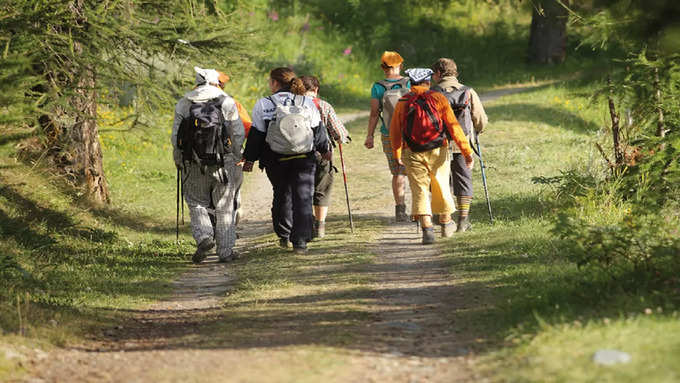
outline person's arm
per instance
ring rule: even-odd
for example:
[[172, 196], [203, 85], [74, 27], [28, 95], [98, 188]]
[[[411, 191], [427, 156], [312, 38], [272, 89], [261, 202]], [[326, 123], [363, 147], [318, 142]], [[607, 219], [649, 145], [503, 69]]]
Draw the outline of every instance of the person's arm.
[[330, 144], [327, 129], [322, 120], [320, 112], [314, 105], [313, 109], [315, 113], [311, 122], [314, 127], [312, 128], [314, 135], [314, 149], [321, 154], [324, 159], [330, 160], [332, 153], [330, 149]]
[[439, 93], [433, 95], [436, 99], [440, 114], [449, 134], [449, 136], [456, 144], [460, 148], [461, 152], [465, 158], [466, 165], [471, 169], [473, 165], [472, 149], [469, 144], [468, 140], [456, 118], [454, 113], [446, 97]]
[[173, 148], [173, 159], [176, 166], [179, 167], [182, 165], [182, 154], [180, 150], [177, 145], [177, 139], [179, 128], [184, 117], [183, 113], [184, 105], [184, 99], [181, 99], [176, 105], [174, 115], [174, 119], [170, 137]]
[[471, 117], [474, 128], [476, 133], [481, 133], [485, 128], [488, 123], [488, 118], [483, 107], [481, 100], [476, 92], [472, 89], [470, 89], [471, 103]]
[[390, 125], [390, 141], [392, 148], [394, 158], [401, 166], [401, 154], [403, 142], [403, 115], [406, 103], [400, 100], [397, 104], [394, 111]]
[[334, 140], [341, 143], [345, 143], [349, 142], [349, 134], [347, 130], [342, 122], [338, 117], [333, 107], [328, 103], [322, 100], [325, 108], [321, 109], [327, 112], [326, 113], [325, 119], [327, 123], [327, 127], [328, 131]]
[[229, 98], [226, 98], [222, 105], [222, 110], [225, 121], [230, 132], [231, 146], [232, 153], [239, 163], [241, 159], [241, 152], [244, 140], [245, 140], [245, 131], [243, 123], [239, 115], [237, 107], [234, 100]]
[[254, 162], [260, 159], [260, 156], [265, 143], [267, 125], [267, 121], [264, 120], [262, 100], [260, 100], [255, 105], [252, 113], [253, 123], [247, 137], [245, 148], [243, 154], [243, 158], [245, 162], [243, 165], [243, 171], [252, 171], [252, 169]]
[[367, 132], [367, 136], [364, 144], [366, 148], [370, 149], [374, 147], [374, 140], [375, 130], [378, 123], [379, 118], [379, 114], [380, 102], [381, 95], [378, 88], [381, 85], [374, 84], [371, 90], [370, 112]]

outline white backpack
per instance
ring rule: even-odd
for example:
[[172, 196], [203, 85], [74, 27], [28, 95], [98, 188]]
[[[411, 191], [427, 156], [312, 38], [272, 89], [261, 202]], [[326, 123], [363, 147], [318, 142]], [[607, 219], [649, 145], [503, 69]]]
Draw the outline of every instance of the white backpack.
[[385, 91], [380, 102], [379, 110], [380, 116], [386, 128], [389, 129], [393, 113], [397, 103], [404, 95], [410, 92], [407, 86], [409, 79], [407, 76], [395, 82], [393, 81], [381, 80], [376, 83], [385, 88]]
[[276, 107], [274, 118], [269, 124], [265, 139], [274, 153], [290, 155], [308, 153], [314, 150], [314, 139], [312, 127], [312, 122], [313, 110], [306, 105], [304, 95], [302, 101], [296, 104], [295, 95], [288, 106], [288, 99], [282, 104], [276, 101], [276, 97], [270, 97], [268, 98]]

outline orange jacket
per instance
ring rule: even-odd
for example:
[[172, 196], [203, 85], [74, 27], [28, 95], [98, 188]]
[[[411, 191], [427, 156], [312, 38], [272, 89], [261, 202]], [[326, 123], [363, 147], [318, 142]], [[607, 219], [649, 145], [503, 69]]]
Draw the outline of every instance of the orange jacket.
[[[450, 136], [460, 149], [462, 154], [466, 157], [471, 156], [472, 150], [464, 133], [458, 122], [448, 101], [444, 95], [434, 91], [431, 96], [434, 98], [437, 110]], [[403, 140], [403, 132], [406, 122], [407, 104], [404, 97], [397, 104], [394, 111], [390, 126], [390, 139], [395, 160], [401, 158], [402, 147], [406, 144]], [[427, 92], [429, 88], [422, 86], [413, 86], [411, 89], [411, 94], [421, 94]], [[445, 139], [441, 146], [447, 146], [449, 142]]]

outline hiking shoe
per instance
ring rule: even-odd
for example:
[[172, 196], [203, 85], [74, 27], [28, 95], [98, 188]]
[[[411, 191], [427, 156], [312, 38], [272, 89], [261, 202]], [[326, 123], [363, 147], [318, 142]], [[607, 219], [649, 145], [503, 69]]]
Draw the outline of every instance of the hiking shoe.
[[216, 242], [211, 238], [205, 238], [199, 243], [195, 252], [192, 257], [192, 261], [196, 264], [200, 264], [207, 256], [208, 251], [214, 247]]
[[325, 235], [325, 221], [316, 221], [315, 219], [313, 229], [312, 238], [323, 238]]
[[290, 243], [288, 239], [286, 238], [280, 238], [279, 241], [279, 246], [282, 248], [288, 248], [290, 247]]
[[232, 250], [232, 252], [228, 255], [220, 255], [218, 258], [218, 262], [222, 263], [226, 263], [234, 260], [240, 258], [240, 254]]
[[406, 213], [406, 207], [404, 204], [400, 204], [395, 206], [395, 218], [396, 222], [406, 222], [410, 219]]
[[306, 254], [307, 252], [307, 246], [306, 242], [302, 241], [304, 242], [297, 242], [293, 244], [293, 250], [295, 254]]
[[464, 232], [470, 229], [471, 227], [469, 216], [466, 217], [458, 220], [457, 228], [457, 232]]
[[457, 229], [457, 225], [455, 221], [451, 220], [445, 224], [441, 224], [442, 230], [441, 234], [443, 238], [448, 238], [452, 236], [456, 231]]
[[423, 227], [422, 230], [422, 244], [433, 244], [435, 241], [434, 227], [429, 227], [427, 228]]

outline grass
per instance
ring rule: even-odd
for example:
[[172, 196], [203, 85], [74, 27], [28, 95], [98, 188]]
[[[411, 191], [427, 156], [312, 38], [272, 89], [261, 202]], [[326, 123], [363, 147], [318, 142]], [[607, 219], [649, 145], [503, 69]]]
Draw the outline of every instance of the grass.
[[[188, 252], [186, 227], [183, 231], [181, 247], [174, 244], [174, 169], [159, 153], [163, 149], [155, 135], [140, 131], [122, 132], [109, 131], [105, 115], [102, 125], [106, 169], [111, 169], [107, 176], [115, 204], [111, 207], [92, 206], [84, 200], [78, 190], [69, 186], [61, 176], [53, 174], [40, 163], [16, 161], [14, 146], [23, 133], [7, 136], [0, 149], [0, 250], [9, 266], [0, 269], [4, 287], [0, 293], [0, 343], [16, 345], [18, 338], [11, 334], [21, 334], [23, 342], [39, 348], [48, 348], [52, 345], [62, 346], [82, 342], [84, 337], [97, 329], [125, 320], [119, 310], [142, 307], [170, 294], [170, 282], [184, 267], [187, 258], [177, 252]], [[0, 357], [4, 372], [16, 368], [16, 360], [8, 361]], [[157, 171], [157, 177], [148, 176], [150, 171]], [[127, 166], [116, 166], [124, 160]]]
[[[678, 290], [624, 292], [592, 270], [578, 270], [550, 232], [557, 209], [549, 188], [531, 181], [536, 177], [552, 177], [569, 168], [592, 168], [600, 159], [591, 142], [608, 120], [607, 110], [589, 100], [597, 85], [592, 81], [569, 80], [486, 104], [492, 125], [482, 136], [495, 224], [488, 224], [480, 179], [475, 175], [476, 198], [471, 211], [475, 230], [441, 243], [450, 260], [452, 277], [486, 288], [492, 308], [464, 313], [467, 322], [482, 327], [492, 340], [481, 356], [490, 380], [506, 381], [678, 381]], [[182, 229], [179, 248], [174, 244], [175, 176], [169, 145], [170, 114], [161, 113], [129, 131], [120, 122], [131, 110], [102, 107], [100, 114], [101, 141], [114, 206], [105, 209], [89, 205], [63, 179], [43, 167], [44, 163], [15, 161], [16, 144], [34, 135], [23, 130], [4, 130], [0, 142], [0, 245], [3, 287], [0, 293], [0, 344], [46, 348], [82, 342], [86, 334], [126, 318], [119, 310], [143, 307], [170, 294], [169, 282], [184, 269], [192, 243], [187, 226]], [[294, 256], [271, 246], [276, 238], [267, 234], [254, 241], [259, 247], [238, 262], [238, 286], [226, 298], [222, 315], [230, 320], [208, 325], [209, 337], [193, 338], [193, 347], [238, 347], [251, 354], [254, 369], [263, 348], [279, 349], [266, 373], [292, 381], [314, 380], [342, 367], [349, 357], [343, 350], [358, 342], [355, 330], [370, 320], [372, 276], [363, 272], [375, 255], [370, 245], [386, 222], [372, 215], [356, 217], [356, 234], [347, 233], [341, 177], [337, 178], [326, 240], [314, 244], [308, 256]], [[316, 73], [323, 83], [321, 92], [343, 112], [366, 107], [371, 82], [382, 76], [376, 64], [382, 49], [399, 49], [410, 65], [428, 65], [434, 58], [455, 52], [462, 71], [461, 79], [482, 90], [533, 82], [597, 70], [604, 59], [573, 52], [564, 66], [535, 69], [522, 61], [529, 14], [512, 13], [502, 24], [489, 21], [508, 11], [508, 2], [459, 2], [453, 3], [436, 18], [424, 8], [404, 27], [403, 46], [392, 46], [387, 25], [369, 18], [356, 28], [374, 27], [386, 36], [363, 45], [341, 22], [354, 14], [343, 13], [333, 19], [315, 18], [297, 10], [276, 21], [266, 16], [262, 3], [256, 13], [259, 28], [287, 38], [267, 46], [268, 56], [250, 72], [232, 78], [227, 90], [249, 107], [266, 92], [267, 70], [278, 65], [292, 65], [299, 74]], [[365, 119], [350, 126], [355, 143], [345, 146], [353, 207], [363, 210], [392, 203], [388, 177], [379, 147], [368, 153], [362, 146]], [[629, 352], [634, 360], [628, 365], [612, 368], [594, 366], [590, 359], [595, 350], [611, 347]], [[16, 362], [0, 355], [0, 380], [22, 373]], [[435, 47], [425, 47], [414, 54], [412, 47], [441, 35], [454, 36]], [[472, 27], [450, 26], [451, 16], [474, 15], [460, 22]], [[467, 37], [457, 45], [454, 37]], [[321, 9], [309, 8], [311, 16]]]
[[[606, 110], [594, 108], [587, 96], [595, 85], [583, 82], [573, 82], [551, 86], [489, 103], [486, 108], [492, 123], [488, 132], [482, 136], [495, 224], [490, 226], [480, 180], [475, 179], [476, 197], [472, 210], [475, 230], [453, 240], [444, 250], [450, 253], [453, 275], [483, 283], [495, 296], [495, 308], [479, 318], [494, 337], [497, 346], [488, 349], [483, 358], [487, 373], [493, 381], [539, 382], [548, 381], [675, 381], [678, 376], [675, 357], [680, 343], [675, 336], [664, 337], [676, 323], [678, 296], [669, 289], [658, 291], [623, 291], [605, 275], [593, 269], [578, 269], [550, 230], [555, 223], [554, 216], [561, 207], [554, 202], [552, 191], [543, 185], [533, 183], [532, 178], [558, 176], [563, 169], [596, 167], [599, 157], [592, 144], [600, 126], [606, 125]], [[633, 363], [622, 367], [597, 367], [591, 360], [594, 351], [610, 348], [619, 349], [633, 354]], [[602, 211], [602, 215], [617, 215], [615, 211]], [[651, 310], [653, 315], [642, 315]]]

